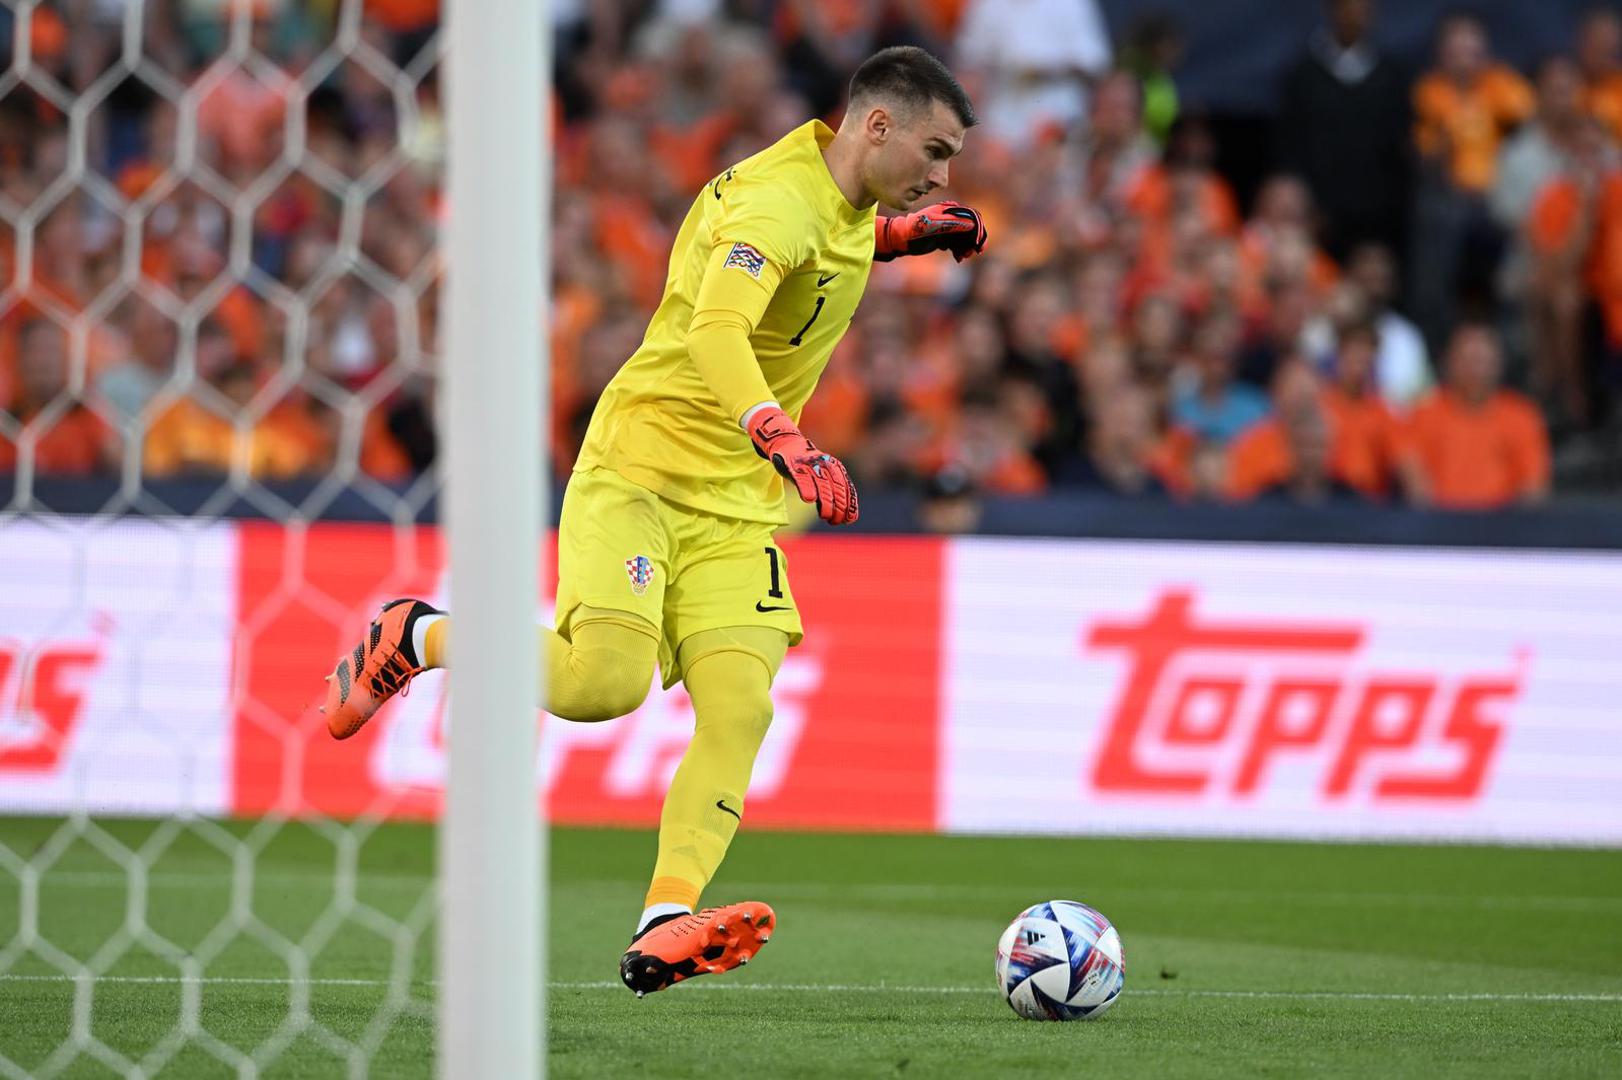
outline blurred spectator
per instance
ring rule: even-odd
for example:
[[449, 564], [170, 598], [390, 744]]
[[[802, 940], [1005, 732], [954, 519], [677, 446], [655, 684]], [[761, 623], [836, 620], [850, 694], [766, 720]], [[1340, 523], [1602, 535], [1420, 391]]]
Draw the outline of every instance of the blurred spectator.
[[1394, 408], [1407, 409], [1431, 388], [1434, 380], [1424, 339], [1415, 324], [1392, 306], [1398, 293], [1396, 260], [1390, 249], [1376, 243], [1367, 243], [1353, 249], [1347, 267], [1347, 279], [1358, 288], [1365, 304], [1367, 316], [1374, 321], [1378, 347], [1375, 363], [1375, 382], [1381, 396]]
[[1318, 505], [1333, 501], [1355, 501], [1360, 493], [1340, 478], [1332, 467], [1330, 417], [1319, 403], [1304, 403], [1297, 407], [1282, 411], [1279, 420], [1287, 449], [1288, 471], [1280, 480], [1260, 493], [1260, 498], [1306, 506]]
[[97, 391], [112, 407], [119, 420], [126, 424], [136, 419], [172, 377], [177, 345], [175, 324], [147, 302], [132, 302], [129, 309], [128, 356], [105, 369], [97, 383]]
[[[292, 79], [281, 69], [262, 64], [251, 73], [246, 66], [238, 65], [227, 68], [219, 79], [208, 86], [197, 106], [197, 134], [213, 146], [212, 155], [225, 177], [244, 188], [280, 155], [289, 96], [293, 88]], [[261, 15], [255, 21], [262, 26], [267, 20]]]
[[1514, 231], [1526, 218], [1536, 193], [1570, 160], [1585, 123], [1584, 90], [1580, 68], [1572, 58], [1558, 54], [1542, 62], [1536, 79], [1537, 111], [1529, 122], [1505, 142], [1499, 156], [1490, 195], [1490, 208], [1500, 228]]
[[1622, 17], [1612, 6], [1592, 6], [1584, 15], [1579, 28], [1576, 51], [1584, 86], [1584, 103], [1589, 114], [1602, 123], [1614, 139], [1622, 140]]
[[248, 476], [258, 479], [286, 479], [323, 470], [331, 464], [331, 435], [311, 415], [285, 400], [249, 424], [238, 426], [237, 418], [249, 409], [260, 391], [260, 376], [255, 365], [234, 359], [228, 336], [214, 323], [205, 323], [198, 331], [197, 353], [198, 379], [186, 396], [173, 399], [156, 417], [147, 432], [143, 456], [143, 471], [154, 476], [226, 474], [241, 460]]
[[1154, 404], [1148, 393], [1135, 385], [1122, 385], [1107, 401], [1100, 402], [1091, 414], [1087, 437], [1081, 452], [1066, 459], [1054, 473], [1054, 486], [1079, 488], [1127, 496], [1167, 493], [1167, 487], [1150, 467], [1157, 440]]
[[1547, 438], [1542, 419], [1529, 399], [1500, 385], [1502, 361], [1498, 340], [1489, 326], [1467, 322], [1454, 331], [1447, 348], [1445, 383], [1414, 410], [1411, 427], [1423, 499], [1444, 509], [1483, 509], [1541, 501], [1548, 493], [1550, 464]]
[[[1191, 229], [1194, 249], [1219, 237], [1235, 237], [1240, 223], [1238, 204], [1228, 183], [1215, 171], [1216, 142], [1206, 118], [1198, 114], [1183, 115], [1167, 134], [1167, 146], [1161, 161], [1144, 166], [1133, 176], [1124, 194], [1125, 209], [1143, 219], [1150, 232], [1166, 234], [1177, 228]], [[1207, 285], [1205, 266], [1193, 267], [1195, 278], [1191, 292], [1199, 301]], [[1170, 235], [1150, 238], [1152, 242], [1170, 243]]]
[[366, 11], [386, 30], [390, 41], [390, 54], [395, 63], [404, 67], [424, 48], [438, 27], [440, 0], [365, 0]]
[[1202, 441], [1225, 445], [1266, 415], [1269, 407], [1265, 395], [1248, 385], [1236, 380], [1236, 360], [1241, 337], [1239, 320], [1235, 312], [1219, 310], [1205, 315], [1195, 327], [1190, 351], [1191, 363], [1173, 390], [1171, 416], [1176, 425], [1191, 432]]
[[1279, 278], [1269, 282], [1263, 319], [1239, 358], [1238, 377], [1249, 385], [1260, 388], [1271, 385], [1277, 371], [1293, 358], [1298, 357], [1308, 344], [1309, 320], [1318, 305], [1312, 289], [1304, 282]]
[[1553, 383], [1552, 372], [1573, 370], [1580, 305], [1576, 301], [1576, 274], [1533, 255], [1528, 231], [1522, 228], [1540, 191], [1561, 173], [1569, 173], [1586, 128], [1600, 130], [1584, 111], [1582, 73], [1574, 60], [1558, 55], [1543, 62], [1537, 77], [1538, 111], [1534, 118], [1504, 144], [1488, 204], [1496, 223], [1509, 239], [1498, 277], [1498, 294], [1513, 305], [1505, 321], [1515, 344], [1529, 338], [1524, 349], [1511, 350], [1529, 354], [1534, 390], [1546, 398]]
[[364, 431], [360, 467], [363, 472], [382, 480], [397, 481], [428, 472], [437, 458], [438, 441], [434, 422], [432, 384], [422, 380], [426, 385], [409, 385], [380, 408], [368, 413]]
[[1339, 276], [1336, 264], [1316, 244], [1318, 215], [1309, 189], [1298, 177], [1279, 173], [1267, 179], [1258, 191], [1252, 215], [1243, 230], [1243, 253], [1251, 273], [1270, 284], [1299, 284], [1307, 286], [1315, 293], [1314, 299], [1322, 299]]
[[[566, 470], [602, 385], [634, 350], [663, 288], [669, 244], [700, 184], [814, 115], [836, 116], [850, 67], [881, 43], [958, 41], [984, 117], [945, 194], [984, 210], [993, 248], [967, 265], [922, 258], [882, 267], [804, 417], [808, 432], [848, 461], [865, 491], [920, 490], [924, 476], [961, 476], [974, 494], [1034, 494], [1056, 485], [1220, 499], [1249, 475], [1248, 497], [1273, 489], [1309, 503], [1346, 485], [1387, 501], [1409, 493], [1416, 454], [1393, 450], [1395, 415], [1426, 394], [1433, 380], [1415, 316], [1437, 343], [1475, 306], [1508, 330], [1560, 432], [1611, 419], [1598, 402], [1622, 357], [1622, 173], [1592, 117], [1622, 123], [1622, 25], [1608, 9], [1584, 17], [1574, 55], [1540, 67], [1535, 117], [1524, 82], [1488, 57], [1479, 22], [1451, 17], [1439, 30], [1437, 67], [1412, 91], [1374, 42], [1374, 0], [1335, 0], [1285, 80], [1274, 161], [1261, 161], [1176, 96], [1180, 27], [1153, 13], [1134, 21], [1114, 71], [1097, 0], [649, 0], [632, 4], [591, 0], [559, 5], [550, 336], [553, 462]], [[0, 401], [31, 421], [40, 463], [71, 443], [77, 468], [117, 463], [102, 422], [149, 421], [148, 471], [247, 469], [262, 478], [325, 475], [409, 483], [434, 465], [444, 124], [429, 44], [438, 32], [439, 0], [365, 0], [355, 39], [409, 73], [350, 58], [302, 94], [292, 90], [337, 33], [332, 5], [264, 5], [251, 12], [249, 60], [221, 54], [229, 35], [218, 3], [148, 4], [141, 54], [200, 99], [177, 108], [139, 79], [125, 79], [75, 128], [51, 97], [22, 87], [0, 101], [0, 182], [12, 204], [25, 207], [83, 162], [140, 209], [132, 236], [98, 190], [39, 205], [30, 231], [0, 225], [0, 273], [16, 283], [12, 306], [0, 314]], [[35, 69], [80, 93], [119, 57], [119, 5], [43, 0], [33, 11]], [[1429, 165], [1410, 248], [1401, 247], [1416, 147]], [[45, 328], [85, 313], [73, 373]], [[177, 302], [202, 323], [196, 349], [182, 349], [168, 313]], [[1223, 167], [1261, 183], [1246, 219]], [[306, 150], [284, 176], [281, 143], [296, 118]], [[1497, 393], [1465, 418], [1501, 437]], [[1499, 291], [1489, 287], [1504, 232], [1515, 242]], [[1398, 310], [1396, 252], [1409, 257], [1409, 303]], [[185, 175], [173, 172], [184, 131], [195, 129]], [[70, 384], [94, 389], [84, 405], [70, 404]], [[1452, 382], [1430, 404], [1462, 401]], [[365, 191], [333, 183], [366, 174]]]
[[118, 442], [106, 424], [68, 389], [69, 362], [67, 337], [63, 330], [46, 319], [36, 318], [22, 325], [18, 335], [18, 389], [6, 411], [24, 431], [15, 443], [4, 428], [0, 428], [0, 471], [14, 470], [22, 453], [18, 443], [32, 442], [33, 468], [37, 475], [82, 476], [113, 469], [118, 463]]
[[1041, 493], [1047, 486], [1047, 476], [1030, 452], [1023, 433], [1003, 406], [1001, 398], [993, 392], [972, 391], [964, 395], [954, 424], [936, 454], [940, 466], [933, 471], [960, 470], [976, 490], [999, 495], [1029, 495]]
[[1083, 228], [1089, 239], [1095, 242], [1106, 239], [1119, 218], [1126, 213], [1131, 188], [1159, 158], [1159, 151], [1143, 126], [1141, 87], [1129, 73], [1115, 72], [1100, 79], [1091, 103], [1088, 123], [1077, 143], [1076, 182], [1083, 197], [1082, 211], [1089, 219]]
[[969, 0], [956, 39], [959, 73], [974, 99], [988, 136], [1019, 148], [1051, 130], [1062, 132], [1080, 125], [1087, 115], [1089, 90], [1108, 70], [1112, 56], [1108, 29], [1096, 0]]
[[1585, 123], [1563, 168], [1535, 195], [1526, 233], [1532, 259], [1527, 314], [1533, 330], [1531, 388], [1550, 402], [1561, 425], [1588, 426], [1592, 412], [1590, 385], [1594, 377], [1587, 364], [1584, 325], [1591, 305], [1597, 305], [1604, 351], [1613, 354], [1622, 348], [1622, 166], [1597, 122]]
[[[1236, 501], [1252, 500], [1285, 490], [1298, 475], [1309, 484], [1319, 479], [1317, 472], [1330, 470], [1331, 452], [1327, 446], [1320, 448], [1315, 440], [1321, 429], [1327, 445], [1329, 419], [1322, 387], [1310, 366], [1297, 357], [1279, 368], [1272, 383], [1271, 414], [1236, 438], [1228, 452], [1220, 485], [1221, 497]], [[1303, 462], [1296, 453], [1304, 447], [1310, 460]]]
[[1182, 311], [1167, 293], [1157, 292], [1143, 296], [1131, 316], [1129, 328], [1132, 345], [1131, 363], [1133, 376], [1150, 391], [1158, 409], [1165, 411], [1171, 408], [1172, 376], [1181, 359], [1186, 331], [1185, 318]]
[[1536, 103], [1532, 89], [1516, 71], [1492, 57], [1486, 28], [1475, 16], [1459, 13], [1444, 18], [1437, 35], [1436, 67], [1419, 80], [1413, 93], [1416, 121], [1415, 142], [1426, 163], [1438, 168], [1456, 190], [1478, 194], [1487, 190], [1493, 181], [1498, 148], [1502, 137], [1532, 115]]
[[1037, 392], [1037, 400], [1046, 404], [1039, 413], [1033, 409], [1025, 414], [1041, 426], [1024, 429], [1043, 464], [1050, 467], [1076, 443], [1081, 428], [1080, 391], [1072, 361], [1059, 353], [1056, 341], [1065, 303], [1058, 280], [1050, 276], [1028, 277], [1017, 295], [1008, 327], [1008, 352], [1004, 371], [1025, 381]]
[[1322, 239], [1331, 256], [1343, 260], [1357, 243], [1373, 240], [1399, 250], [1404, 242], [1411, 183], [1411, 155], [1408, 145], [1410, 117], [1406, 78], [1372, 41], [1372, 29], [1376, 0], [1327, 0], [1328, 24], [1316, 31], [1284, 82], [1277, 138], [1278, 167], [1304, 179], [1327, 219]]
[[1437, 34], [1436, 66], [1414, 86], [1415, 141], [1424, 169], [1415, 213], [1412, 288], [1415, 318], [1433, 346], [1454, 320], [1461, 292], [1479, 297], [1489, 294], [1501, 239], [1487, 212], [1484, 197], [1494, 181], [1499, 146], [1504, 135], [1531, 116], [1535, 102], [1531, 88], [1517, 72], [1492, 58], [1485, 26], [1474, 16], [1454, 13], [1443, 20]]
[[1380, 334], [1374, 322], [1358, 316], [1339, 327], [1332, 377], [1321, 393], [1332, 428], [1330, 461], [1336, 479], [1364, 496], [1386, 498], [1397, 492], [1411, 499], [1421, 487], [1408, 445], [1405, 424], [1378, 391], [1376, 376]]
[[885, 5], [871, 0], [783, 0], [777, 6], [773, 28], [780, 46], [789, 84], [808, 100], [817, 115], [829, 115], [839, 106], [850, 73], [878, 48]]
[[929, 424], [924, 418], [893, 401], [880, 401], [875, 404], [868, 417], [866, 437], [854, 447], [847, 462], [860, 490], [914, 490], [922, 484], [931, 435]]
[[983, 506], [967, 473], [957, 469], [947, 469], [936, 473], [925, 482], [916, 510], [918, 526], [927, 532], [949, 535], [971, 533], [977, 530], [983, 516]]
[[1141, 83], [1145, 128], [1161, 145], [1165, 143], [1180, 110], [1180, 98], [1172, 73], [1180, 61], [1184, 48], [1182, 30], [1171, 16], [1160, 13], [1151, 13], [1138, 17], [1126, 36], [1127, 46], [1120, 60], [1121, 67], [1133, 73]]
[[1268, 419], [1252, 427], [1235, 443], [1230, 454], [1226, 494], [1241, 501], [1279, 493], [1302, 502], [1354, 497], [1383, 500], [1399, 490], [1407, 494], [1418, 486], [1402, 422], [1372, 389], [1377, 333], [1369, 322], [1355, 322], [1340, 329], [1333, 379], [1325, 386], [1309, 365], [1298, 360], [1281, 367], [1273, 383], [1273, 410]]

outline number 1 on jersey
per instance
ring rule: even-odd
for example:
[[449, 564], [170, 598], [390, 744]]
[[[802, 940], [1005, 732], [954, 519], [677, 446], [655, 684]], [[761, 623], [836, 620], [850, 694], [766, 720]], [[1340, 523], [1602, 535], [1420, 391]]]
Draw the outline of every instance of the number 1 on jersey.
[[802, 342], [804, 336], [810, 329], [820, 315], [827, 297], [820, 295], [816, 298], [815, 308], [810, 318], [802, 328], [787, 343], [792, 346], [799, 346]]
[[771, 546], [764, 549], [770, 564], [770, 585], [768, 596], [775, 599], [782, 598], [779, 559], [779, 552]]

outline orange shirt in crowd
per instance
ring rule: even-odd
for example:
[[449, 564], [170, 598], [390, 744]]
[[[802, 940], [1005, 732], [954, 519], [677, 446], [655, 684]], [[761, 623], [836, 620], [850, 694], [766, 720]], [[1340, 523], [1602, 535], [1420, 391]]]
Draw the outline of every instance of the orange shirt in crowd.
[[1253, 499], [1268, 489], [1288, 479], [1294, 470], [1294, 459], [1283, 426], [1276, 417], [1270, 416], [1237, 437], [1229, 448], [1225, 489], [1225, 497], [1238, 501]]
[[[1613, 172], [1604, 179], [1595, 198], [1583, 270], [1586, 284], [1600, 306], [1609, 338], [1613, 345], [1622, 346], [1622, 172]], [[1544, 186], [1535, 198], [1527, 223], [1528, 239], [1534, 251], [1546, 255], [1553, 254], [1573, 243], [1583, 243], [1586, 239], [1576, 234], [1581, 224], [1583, 199], [1576, 182], [1566, 177], [1558, 177]]]
[[[224, 472], [229, 469], [240, 437], [231, 423], [189, 399], [181, 399], [162, 412], [148, 431], [143, 464], [146, 475], [165, 476], [191, 471]], [[332, 435], [316, 418], [297, 402], [287, 401], [274, 408], [247, 434], [250, 475], [262, 479], [287, 479], [320, 474], [328, 468], [332, 451]], [[378, 406], [365, 415], [357, 464], [362, 472], [378, 480], [396, 482], [412, 477], [411, 460], [388, 428], [386, 411]]]
[[649, 133], [649, 147], [664, 167], [676, 188], [683, 191], [696, 190], [712, 179], [720, 170], [718, 163], [720, 154], [727, 141], [737, 129], [737, 116], [729, 110], [721, 110], [710, 114], [686, 126], [658, 125]]
[[1198, 448], [1198, 437], [1186, 428], [1173, 427], [1162, 436], [1150, 451], [1146, 464], [1148, 469], [1174, 497], [1190, 498], [1195, 492], [1193, 461]]
[[914, 9], [937, 39], [948, 41], [952, 41], [970, 0], [924, 0]]
[[[116, 434], [94, 413], [82, 406], [74, 406], [61, 415], [51, 427], [36, 434], [34, 446], [34, 471], [38, 474], [58, 476], [85, 476], [100, 471], [106, 463], [106, 453], [116, 442]], [[19, 455], [18, 447], [6, 436], [0, 434], [0, 473], [15, 472]]]
[[949, 432], [922, 454], [920, 464], [926, 472], [932, 473], [956, 465], [964, 465], [972, 475], [976, 485], [983, 494], [1001, 496], [1032, 496], [1042, 494], [1048, 487], [1047, 475], [1039, 463], [1021, 446], [1004, 447], [993, 460], [980, 462], [972, 466], [967, 465], [957, 432]]
[[440, 0], [366, 0], [365, 7], [368, 14], [387, 30], [397, 33], [417, 31], [425, 29], [437, 22], [439, 16]]
[[258, 479], [285, 479], [318, 470], [323, 461], [315, 446], [321, 437], [283, 410], [274, 410], [250, 431], [240, 434], [232, 423], [189, 398], [176, 401], [161, 413], [147, 432], [142, 470], [150, 476], [168, 476], [190, 471], [229, 472], [241, 438], [248, 439], [249, 474]]
[[1443, 155], [1453, 183], [1463, 191], [1484, 192], [1494, 180], [1498, 148], [1504, 133], [1528, 119], [1535, 109], [1535, 95], [1528, 81], [1507, 65], [1494, 64], [1485, 69], [1468, 88], [1439, 73], [1431, 73], [1420, 79], [1413, 89], [1416, 144], [1422, 153]]
[[1613, 139], [1622, 140], [1622, 72], [1617, 72], [1594, 81], [1587, 87], [1584, 100], [1586, 109], [1591, 116], [1605, 125]]
[[817, 431], [817, 445], [836, 456], [843, 456], [855, 450], [865, 432], [869, 396], [867, 384], [851, 363], [831, 363], [822, 376], [815, 394], [806, 402], [801, 419], [805, 429]]
[[[1273, 257], [1273, 242], [1267, 228], [1258, 222], [1244, 227], [1240, 241], [1240, 254], [1246, 280], [1264, 281], [1271, 276]], [[1322, 248], [1314, 247], [1311, 252], [1306, 272], [1307, 282], [1318, 297], [1327, 296], [1339, 282], [1341, 276], [1339, 266]]]
[[387, 417], [383, 408], [373, 408], [367, 415], [363, 425], [358, 464], [362, 472], [378, 480], [396, 482], [408, 481], [412, 475], [411, 460], [387, 426]]
[[[1329, 473], [1333, 479], [1375, 499], [1390, 493], [1397, 468], [1408, 449], [1404, 425], [1376, 394], [1353, 397], [1334, 387], [1324, 389], [1320, 397], [1328, 414], [1330, 433]], [[1237, 438], [1229, 452], [1226, 494], [1231, 499], [1248, 500], [1289, 479], [1296, 468], [1293, 453], [1283, 423], [1272, 415]]]
[[1374, 496], [1383, 496], [1390, 493], [1399, 463], [1409, 454], [1406, 426], [1377, 393], [1368, 393], [1354, 397], [1335, 387], [1324, 390], [1323, 401], [1328, 410], [1333, 433], [1330, 469], [1336, 478], [1360, 492]]
[[[1128, 183], [1124, 198], [1126, 209], [1154, 223], [1169, 223], [1173, 209], [1173, 183], [1168, 169], [1162, 164], [1157, 164], [1137, 172]], [[1238, 232], [1241, 222], [1237, 201], [1226, 182], [1213, 173], [1201, 177], [1194, 195], [1197, 210], [1209, 234], [1232, 235]]]
[[813, 11], [825, 28], [838, 38], [866, 32], [876, 24], [879, 13], [876, 5], [860, 0], [817, 0], [810, 4], [792, 1], [778, 6], [773, 28], [779, 42], [790, 43], [806, 33], [805, 16]]
[[261, 163], [270, 148], [279, 147], [292, 80], [283, 72], [271, 68], [272, 85], [242, 70], [232, 72], [209, 88], [197, 105], [197, 129], [202, 136], [215, 142], [228, 164]]
[[977, 478], [982, 489], [988, 494], [1010, 496], [1030, 496], [1042, 494], [1047, 488], [1047, 477], [1040, 465], [1026, 452], [1020, 449], [1010, 451], [985, 472]]
[[650, 207], [642, 199], [605, 193], [596, 195], [592, 201], [595, 244], [598, 248], [621, 272], [638, 304], [650, 310], [656, 307], [662, 295], [667, 272], [671, 238]]
[[1484, 509], [1508, 505], [1523, 497], [1547, 490], [1550, 468], [1547, 434], [1541, 417], [1528, 397], [1509, 390], [1500, 390], [1479, 407], [1472, 407], [1447, 389], [1436, 391], [1417, 406], [1409, 422], [1413, 449], [1433, 502], [1438, 506], [1453, 509]]

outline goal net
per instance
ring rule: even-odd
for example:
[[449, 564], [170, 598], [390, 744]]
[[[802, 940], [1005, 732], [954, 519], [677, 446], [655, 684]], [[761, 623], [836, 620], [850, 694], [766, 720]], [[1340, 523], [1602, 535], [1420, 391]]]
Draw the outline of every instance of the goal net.
[[434, 1055], [434, 830], [446, 770], [438, 706], [417, 709], [407, 738], [330, 741], [317, 709], [325, 673], [386, 598], [445, 595], [440, 534], [423, 525], [440, 495], [434, 469], [444, 124], [437, 78], [442, 36], [418, 5], [260, 0], [6, 0], [0, 30], [9, 52], [0, 85], [0, 490], [0, 1075], [420, 1074]]

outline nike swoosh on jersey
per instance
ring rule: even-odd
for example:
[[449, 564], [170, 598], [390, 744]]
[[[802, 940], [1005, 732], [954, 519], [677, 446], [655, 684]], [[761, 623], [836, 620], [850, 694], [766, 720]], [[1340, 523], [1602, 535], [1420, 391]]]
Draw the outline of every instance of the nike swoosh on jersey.
[[765, 606], [758, 600], [755, 606], [757, 611], [763, 613], [775, 611], [783, 611], [792, 610], [792, 606]]
[[839, 272], [835, 272], [825, 276], [819, 275], [817, 286], [819, 288], [825, 287], [827, 283], [831, 281], [838, 276]]

